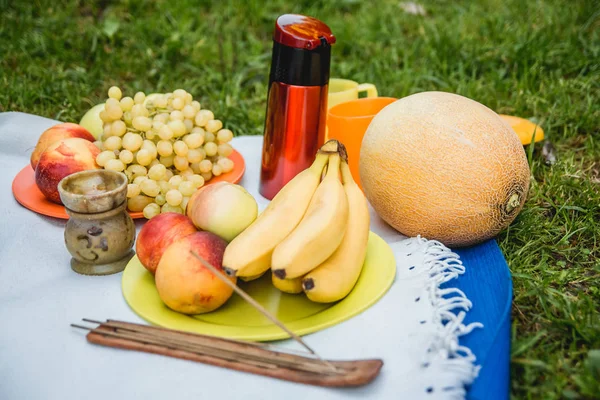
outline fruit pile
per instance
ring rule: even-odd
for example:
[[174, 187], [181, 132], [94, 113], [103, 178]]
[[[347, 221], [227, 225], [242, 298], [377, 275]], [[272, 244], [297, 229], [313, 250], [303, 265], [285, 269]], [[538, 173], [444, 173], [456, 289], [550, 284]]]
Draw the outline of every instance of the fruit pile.
[[241, 186], [223, 182], [200, 189], [191, 197], [186, 216], [173, 213], [163, 213], [143, 225], [136, 242], [136, 252], [141, 263], [154, 277], [159, 296], [170, 309], [187, 314], [198, 314], [212, 311], [224, 304], [232, 294], [232, 290], [217, 279], [191, 253], [192, 249], [218, 269], [229, 275], [232, 282], [238, 278], [248, 281], [259, 278], [270, 270], [273, 286], [287, 293], [305, 293], [310, 300], [317, 302], [334, 302], [348, 295], [358, 280], [366, 256], [370, 219], [366, 198], [351, 176], [344, 146], [333, 139], [320, 148], [313, 164], [285, 185], [260, 215], [254, 198]]
[[215, 176], [232, 171], [235, 163], [227, 157], [233, 152], [230, 142], [233, 137], [232, 130], [223, 129], [223, 124], [209, 109], [202, 109], [200, 103], [194, 100], [191, 94], [182, 89], [177, 89], [171, 93], [146, 95], [140, 91], [132, 97], [123, 97], [119, 87], [110, 87], [108, 97], [99, 116], [103, 123], [103, 134], [95, 143], [101, 151], [96, 158], [97, 165], [106, 169], [123, 172], [129, 177], [128, 196], [128, 210], [133, 211], [143, 211], [144, 216], [149, 219], [163, 212], [185, 213], [189, 199], [194, 192]]
[[256, 279], [270, 269], [274, 286], [287, 293], [299, 293], [304, 291], [309, 299], [318, 302], [333, 302], [345, 297], [353, 288], [360, 274], [365, 257], [369, 233], [370, 218], [366, 198], [352, 177], [348, 165], [345, 149], [341, 143], [331, 140], [321, 147], [313, 164], [294, 178], [276, 195], [256, 221], [228, 244], [223, 259], [224, 271], [231, 276], [237, 276], [245, 280]]

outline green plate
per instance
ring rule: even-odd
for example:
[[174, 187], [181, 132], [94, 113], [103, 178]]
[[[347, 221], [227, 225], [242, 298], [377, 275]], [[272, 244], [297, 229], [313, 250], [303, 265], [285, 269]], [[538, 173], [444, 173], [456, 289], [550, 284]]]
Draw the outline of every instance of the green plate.
[[[396, 271], [395, 260], [392, 250], [383, 239], [371, 232], [364, 266], [356, 285], [349, 295], [336, 303], [324, 304], [311, 302], [304, 294], [293, 295], [280, 292], [271, 283], [271, 277], [269, 273], [258, 279], [250, 282], [238, 281], [239, 286], [298, 335], [303, 335], [321, 330], [348, 319], [360, 313], [378, 301], [387, 291], [393, 282]], [[179, 313], [168, 308], [161, 300], [156, 289], [153, 276], [142, 266], [137, 257], [133, 257], [123, 272], [122, 289], [125, 299], [134, 312], [150, 323], [169, 328], [216, 336], [243, 340], [262, 341], [285, 339], [288, 335], [235, 293], [222, 307], [210, 313], [192, 316]]]

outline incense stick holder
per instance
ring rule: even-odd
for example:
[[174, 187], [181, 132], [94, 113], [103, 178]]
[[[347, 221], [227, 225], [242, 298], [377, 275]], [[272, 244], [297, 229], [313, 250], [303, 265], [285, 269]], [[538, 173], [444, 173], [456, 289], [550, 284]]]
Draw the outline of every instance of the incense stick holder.
[[135, 224], [126, 210], [126, 194], [128, 179], [123, 173], [106, 170], [91, 170], [71, 174], [59, 182], [58, 188], [61, 200], [65, 206], [69, 219], [65, 227], [64, 238], [67, 249], [71, 255], [71, 267], [75, 272], [86, 275], [105, 275], [117, 273], [123, 271], [129, 261], [134, 254], [133, 247], [135, 236]]

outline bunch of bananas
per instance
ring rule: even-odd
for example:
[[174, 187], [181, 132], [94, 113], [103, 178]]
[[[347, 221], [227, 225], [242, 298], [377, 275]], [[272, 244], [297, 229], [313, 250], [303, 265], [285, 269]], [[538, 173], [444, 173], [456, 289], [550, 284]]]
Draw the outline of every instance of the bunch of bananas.
[[253, 223], [227, 246], [223, 260], [224, 271], [231, 276], [237, 276], [246, 281], [258, 278], [270, 269], [274, 286], [287, 293], [305, 293], [310, 300], [317, 302], [332, 302], [342, 299], [351, 291], [359, 277], [366, 254], [369, 233], [370, 219], [366, 197], [352, 178], [347, 162], [347, 155], [343, 144], [331, 139], [320, 148], [312, 165], [286, 184]]

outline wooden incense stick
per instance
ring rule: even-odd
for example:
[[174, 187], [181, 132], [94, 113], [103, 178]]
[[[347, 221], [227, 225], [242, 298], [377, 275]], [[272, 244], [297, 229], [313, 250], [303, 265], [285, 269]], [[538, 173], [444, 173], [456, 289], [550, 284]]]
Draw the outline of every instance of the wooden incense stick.
[[334, 371], [337, 369], [330, 363], [319, 355], [298, 336], [288, 328], [279, 320], [238, 286], [232, 282], [220, 271], [205, 260], [199, 255], [195, 251], [191, 250], [190, 253], [202, 263], [207, 268], [245, 300], [275, 324], [287, 333], [297, 342], [318, 358], [322, 363], [326, 365]]

